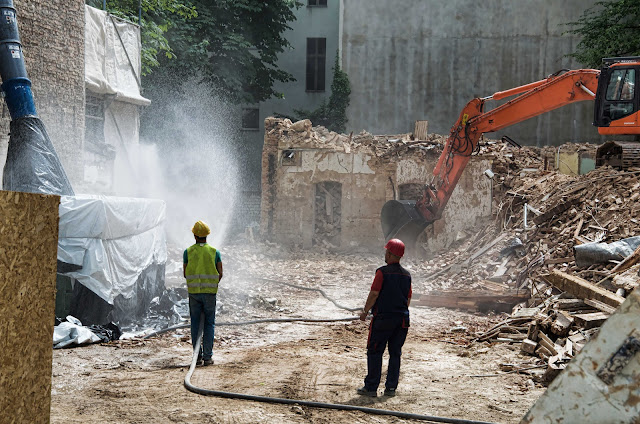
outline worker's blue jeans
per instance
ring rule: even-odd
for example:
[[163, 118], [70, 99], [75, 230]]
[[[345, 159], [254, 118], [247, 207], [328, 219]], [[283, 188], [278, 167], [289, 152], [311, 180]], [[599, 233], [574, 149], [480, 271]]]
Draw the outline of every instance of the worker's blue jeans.
[[206, 293], [201, 293], [197, 294], [189, 294], [189, 302], [191, 325], [191, 335], [192, 343], [195, 348], [202, 314], [204, 317], [204, 323], [203, 338], [199, 355], [202, 359], [207, 360], [211, 359], [212, 355], [214, 337], [215, 323], [215, 318], [217, 295]]
[[401, 351], [407, 336], [409, 320], [408, 316], [395, 316], [374, 316], [370, 325], [369, 339], [367, 345], [367, 354], [368, 374], [365, 379], [364, 383], [366, 390], [374, 391], [378, 388], [381, 378], [383, 353], [388, 344], [389, 360], [385, 387], [389, 389], [396, 389], [398, 384], [400, 368]]

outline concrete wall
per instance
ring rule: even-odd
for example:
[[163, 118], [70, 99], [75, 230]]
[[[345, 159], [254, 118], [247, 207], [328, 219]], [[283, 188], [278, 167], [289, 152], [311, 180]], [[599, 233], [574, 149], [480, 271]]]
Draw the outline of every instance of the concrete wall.
[[[83, 176], [82, 155], [84, 129], [84, 2], [79, 0], [68, 1], [58, 0], [14, 0], [14, 5], [17, 10], [19, 29], [25, 57], [27, 71], [31, 80], [37, 111], [44, 124], [72, 185], [81, 184]], [[4, 166], [7, 151], [10, 116], [3, 101], [0, 120], [0, 163]]]
[[[343, 0], [342, 62], [352, 84], [351, 104], [348, 111], [349, 129], [358, 132], [364, 128], [376, 134], [411, 132], [414, 120], [429, 120], [429, 132], [447, 134], [464, 106], [470, 99], [538, 80], [562, 68], [581, 68], [580, 64], [563, 56], [574, 51], [578, 38], [562, 34], [567, 28], [564, 24], [578, 19], [586, 9], [594, 4], [596, 0], [534, 0], [530, 1], [488, 0], [480, 2], [472, 0], [402, 0]], [[591, 103], [572, 105], [506, 129], [497, 135], [505, 134], [522, 143], [540, 145], [557, 145], [571, 141], [602, 141], [592, 124], [593, 108]]]
[[[362, 143], [349, 147], [350, 137], [331, 133], [324, 135], [306, 135], [297, 131], [281, 120], [267, 120], [263, 158], [262, 209], [261, 232], [267, 239], [291, 246], [311, 247], [314, 239], [316, 184], [328, 181], [341, 183], [341, 234], [338, 247], [344, 250], [358, 248], [379, 249], [384, 243], [380, 220], [380, 212], [385, 202], [394, 198], [399, 186], [410, 183], [423, 185], [429, 181], [441, 150], [435, 149], [429, 153], [423, 153], [419, 150], [386, 156], [378, 154], [375, 148], [362, 147]], [[474, 156], [465, 170], [441, 219], [428, 228], [421, 240], [428, 254], [446, 247], [455, 241], [458, 232], [474, 226], [478, 218], [491, 216], [491, 183], [483, 174], [484, 170], [491, 168], [491, 160], [482, 157]], [[297, 155], [290, 166], [283, 163], [284, 151]], [[339, 140], [332, 145], [327, 145], [326, 140]]]
[[[251, 147], [245, 150], [248, 156], [246, 160], [248, 165], [247, 188], [251, 190], [260, 189], [260, 160], [264, 135], [264, 119], [277, 113], [287, 116], [293, 115], [295, 109], [313, 110], [329, 97], [332, 78], [332, 71], [339, 46], [339, 32], [340, 0], [328, 0], [327, 7], [307, 7], [307, 1], [302, 2], [305, 4], [294, 12], [298, 20], [290, 23], [291, 29], [284, 34], [293, 47], [279, 55], [278, 64], [280, 68], [292, 74], [296, 81], [285, 84], [281, 83], [274, 86], [275, 90], [284, 94], [284, 99], [271, 99], [256, 105], [247, 105], [247, 107], [258, 107], [260, 127], [257, 131], [243, 130], [243, 138]], [[306, 92], [306, 38], [317, 38], [326, 38], [326, 47], [325, 84], [326, 88], [325, 92]]]

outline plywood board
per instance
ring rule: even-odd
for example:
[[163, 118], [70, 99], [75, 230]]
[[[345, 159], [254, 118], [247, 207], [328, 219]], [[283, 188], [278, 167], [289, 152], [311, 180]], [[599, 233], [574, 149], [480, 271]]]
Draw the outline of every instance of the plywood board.
[[51, 395], [52, 340], [54, 321], [59, 204], [59, 196], [0, 191], [0, 362], [2, 366], [0, 374], [0, 410], [2, 414], [2, 422], [14, 422], [49, 423]]

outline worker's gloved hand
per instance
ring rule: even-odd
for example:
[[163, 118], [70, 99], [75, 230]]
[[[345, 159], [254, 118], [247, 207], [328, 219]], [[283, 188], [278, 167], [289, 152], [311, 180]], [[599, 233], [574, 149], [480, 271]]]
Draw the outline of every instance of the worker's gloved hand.
[[362, 310], [360, 313], [359, 318], [361, 321], [365, 321], [366, 318], [368, 314], [366, 311]]

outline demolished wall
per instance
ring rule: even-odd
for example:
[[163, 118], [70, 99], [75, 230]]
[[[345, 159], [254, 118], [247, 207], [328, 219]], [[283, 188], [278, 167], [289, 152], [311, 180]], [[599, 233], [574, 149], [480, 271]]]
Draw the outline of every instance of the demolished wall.
[[[263, 154], [261, 222], [261, 234], [269, 240], [289, 245], [307, 248], [314, 246], [337, 247], [343, 249], [363, 248], [368, 249], [379, 248], [384, 242], [380, 221], [380, 212], [385, 202], [392, 199], [405, 200], [413, 198], [420, 193], [419, 187], [431, 181], [432, 171], [442, 150], [444, 138], [430, 135], [431, 140], [410, 140], [409, 135], [389, 136], [374, 136], [364, 132], [356, 136], [331, 133], [323, 127], [312, 127], [309, 120], [294, 123], [286, 119], [267, 118], [265, 122], [266, 133]], [[487, 156], [475, 156], [469, 163], [441, 219], [428, 227], [419, 243], [427, 253], [441, 249], [454, 242], [459, 232], [475, 224], [477, 219], [491, 215], [491, 181], [483, 175], [484, 170], [491, 168], [491, 158]], [[411, 197], [402, 199], [400, 194]]]

